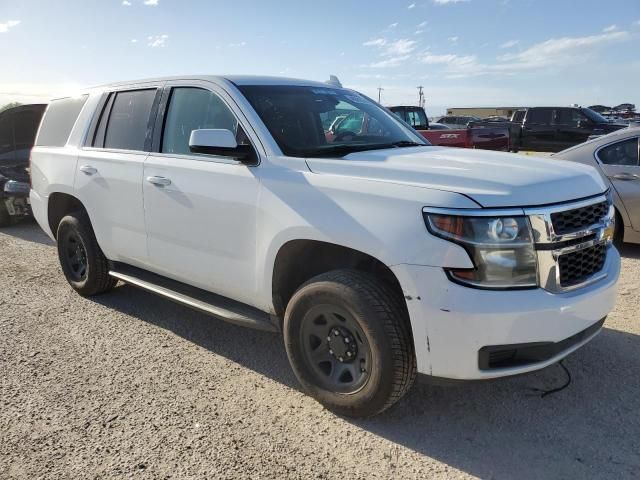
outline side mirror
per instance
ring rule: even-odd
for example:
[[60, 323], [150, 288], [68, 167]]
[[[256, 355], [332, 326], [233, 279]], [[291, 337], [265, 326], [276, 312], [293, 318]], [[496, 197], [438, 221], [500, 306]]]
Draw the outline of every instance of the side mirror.
[[224, 129], [198, 129], [192, 131], [189, 140], [189, 149], [194, 153], [208, 154], [222, 156], [232, 157], [244, 162], [251, 157], [253, 150], [250, 145], [238, 145], [234, 134], [230, 130]]

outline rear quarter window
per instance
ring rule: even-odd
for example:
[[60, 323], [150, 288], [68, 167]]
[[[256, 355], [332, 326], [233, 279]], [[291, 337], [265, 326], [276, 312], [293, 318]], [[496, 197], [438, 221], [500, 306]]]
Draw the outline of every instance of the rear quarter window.
[[36, 146], [62, 147], [66, 144], [75, 123], [89, 95], [84, 95], [79, 97], [72, 97], [54, 100], [49, 105], [44, 115], [36, 141]]
[[553, 115], [553, 109], [547, 108], [538, 108], [534, 109], [531, 109], [528, 111], [527, 120], [530, 123], [543, 124], [551, 124]]

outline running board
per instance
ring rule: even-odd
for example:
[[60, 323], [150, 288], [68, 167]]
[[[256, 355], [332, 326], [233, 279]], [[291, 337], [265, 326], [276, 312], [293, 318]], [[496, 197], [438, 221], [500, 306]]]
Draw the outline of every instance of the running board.
[[108, 273], [113, 277], [127, 283], [144, 289], [186, 306], [203, 312], [230, 323], [261, 330], [275, 332], [280, 331], [275, 320], [267, 313], [255, 308], [195, 287], [128, 265], [116, 262]]

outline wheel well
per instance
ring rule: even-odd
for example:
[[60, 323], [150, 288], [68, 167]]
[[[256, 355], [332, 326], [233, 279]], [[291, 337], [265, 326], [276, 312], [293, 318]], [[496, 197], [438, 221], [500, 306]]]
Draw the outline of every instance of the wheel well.
[[273, 273], [272, 291], [273, 301], [277, 316], [282, 319], [289, 301], [297, 289], [308, 280], [320, 274], [339, 269], [353, 269], [372, 273], [392, 287], [403, 298], [402, 287], [393, 272], [384, 263], [369, 255], [359, 251], [331, 243], [311, 240], [293, 240], [282, 246], [276, 257]]
[[49, 196], [48, 207], [48, 220], [51, 231], [56, 238], [58, 226], [63, 217], [74, 211], [83, 210], [81, 211], [86, 211], [82, 203], [76, 198], [70, 195], [62, 193], [54, 193]]
[[622, 215], [618, 208], [614, 207], [615, 213], [616, 231], [617, 229], [618, 235], [621, 235], [621, 240], [624, 241], [625, 231], [626, 229]]

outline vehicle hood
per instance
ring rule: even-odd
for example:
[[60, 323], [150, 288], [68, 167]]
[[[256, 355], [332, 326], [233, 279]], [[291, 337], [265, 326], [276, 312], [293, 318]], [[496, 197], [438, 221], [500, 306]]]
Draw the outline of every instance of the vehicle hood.
[[599, 194], [605, 191], [606, 187], [596, 170], [589, 166], [541, 157], [525, 156], [499, 152], [441, 147], [414, 147], [412, 148], [378, 150], [354, 153], [341, 158], [326, 159], [316, 158], [307, 159], [308, 168], [314, 173], [346, 176], [377, 181], [396, 183], [448, 191], [466, 195], [484, 207], [516, 207], [542, 205], [567, 201]]
[[627, 128], [628, 126], [627, 124], [619, 123], [604, 123], [600, 124], [597, 124], [594, 128], [594, 132], [598, 131], [606, 133], [610, 133], [621, 129]]

